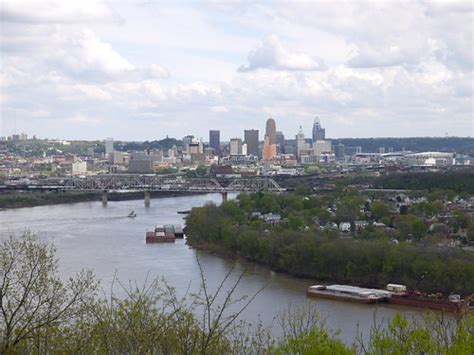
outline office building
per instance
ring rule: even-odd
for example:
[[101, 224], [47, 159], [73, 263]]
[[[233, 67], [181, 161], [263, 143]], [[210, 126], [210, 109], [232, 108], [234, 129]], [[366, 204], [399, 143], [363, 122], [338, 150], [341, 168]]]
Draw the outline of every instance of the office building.
[[218, 130], [210, 130], [209, 133], [209, 147], [213, 149], [214, 149], [215, 154], [218, 155], [220, 154], [220, 131]]
[[296, 136], [296, 153], [298, 158], [302, 157], [301, 156], [301, 151], [305, 150], [306, 148], [306, 146], [304, 134], [301, 126], [300, 125], [298, 134]]
[[277, 153], [282, 154], [286, 153], [285, 152], [285, 137], [283, 133], [284, 132], [278, 131], [276, 132], [277, 148]]
[[112, 153], [114, 150], [114, 142], [113, 138], [106, 138], [105, 141], [105, 156], [108, 157], [110, 153]]
[[269, 118], [266, 122], [266, 128], [265, 135], [268, 135], [269, 139], [269, 144], [277, 144], [276, 133], [276, 124], [274, 119], [273, 118]]
[[230, 155], [242, 155], [242, 140], [239, 138], [231, 138], [230, 141], [229, 147]]
[[276, 124], [273, 118], [269, 118], [266, 123], [266, 127], [264, 139], [263, 156], [264, 161], [268, 161], [272, 159], [276, 156], [277, 152], [276, 143], [277, 145], [276, 132]]
[[344, 159], [345, 157], [345, 147], [343, 143], [340, 143], [335, 146], [335, 155], [337, 159]]
[[265, 161], [269, 161], [273, 159], [276, 155], [276, 144], [270, 144], [270, 139], [269, 135], [265, 135], [264, 141], [263, 156], [263, 160]]
[[325, 129], [321, 127], [320, 119], [317, 116], [314, 121], [312, 133], [312, 137], [313, 143], [320, 140], [325, 140]]
[[71, 171], [72, 175], [81, 175], [86, 173], [87, 171], [87, 164], [85, 161], [82, 161], [78, 162], [73, 162], [71, 165]]
[[252, 130], [245, 130], [244, 133], [244, 139], [245, 143], [247, 146], [247, 153], [248, 155], [252, 155], [258, 157], [259, 155], [259, 131], [254, 129], [250, 129]]
[[319, 156], [323, 155], [324, 154], [331, 154], [332, 152], [332, 142], [328, 140], [317, 140], [313, 145], [313, 147], [314, 155]]

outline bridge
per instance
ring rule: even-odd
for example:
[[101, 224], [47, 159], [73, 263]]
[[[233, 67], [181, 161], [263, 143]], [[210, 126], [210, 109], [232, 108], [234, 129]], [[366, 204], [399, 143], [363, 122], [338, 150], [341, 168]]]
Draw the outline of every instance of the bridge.
[[11, 189], [37, 191], [53, 190], [60, 191], [102, 191], [102, 203], [107, 204], [108, 192], [121, 191], [144, 191], [145, 199], [145, 205], [149, 207], [150, 201], [150, 192], [155, 191], [178, 192], [215, 193], [221, 193], [225, 201], [229, 192], [252, 192], [263, 191], [282, 192], [287, 190], [279, 186], [276, 181], [270, 178], [235, 178], [229, 181], [227, 184], [214, 178], [198, 178], [166, 177], [155, 175], [100, 175], [82, 178], [75, 177], [59, 178], [50, 178], [36, 181], [35, 183], [20, 183], [12, 185], [0, 185], [0, 189]]

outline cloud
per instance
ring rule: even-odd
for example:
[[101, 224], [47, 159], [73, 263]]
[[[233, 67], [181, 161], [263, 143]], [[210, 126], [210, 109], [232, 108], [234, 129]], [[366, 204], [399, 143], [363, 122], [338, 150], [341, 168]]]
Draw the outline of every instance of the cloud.
[[88, 0], [80, 1], [48, 0], [29, 0], [22, 4], [14, 0], [7, 0], [2, 2], [0, 9], [0, 16], [3, 22], [6, 22], [38, 24], [49, 23], [65, 24], [78, 23], [105, 22], [120, 22], [123, 20], [105, 2], [101, 1]]
[[326, 67], [322, 59], [310, 56], [304, 53], [296, 52], [292, 53], [288, 49], [284, 48], [280, 41], [276, 35], [270, 35], [264, 39], [260, 45], [248, 54], [248, 66], [241, 66], [238, 70], [242, 72], [253, 71], [259, 69], [283, 70], [298, 71], [316, 71], [325, 70]]

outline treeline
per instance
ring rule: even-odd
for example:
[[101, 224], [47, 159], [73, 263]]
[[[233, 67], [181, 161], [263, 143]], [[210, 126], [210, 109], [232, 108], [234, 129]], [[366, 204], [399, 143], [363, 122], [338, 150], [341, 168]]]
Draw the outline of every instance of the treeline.
[[[324, 326], [324, 319], [312, 302], [296, 309], [289, 308], [276, 316], [275, 326], [281, 326], [281, 338], [272, 337], [270, 329], [263, 327], [261, 323], [253, 327], [239, 319], [239, 315], [252, 300], [251, 296], [243, 303], [233, 299], [233, 291], [238, 285], [238, 281], [228, 289], [223, 288], [225, 278], [214, 293], [206, 287], [205, 275], [201, 272], [202, 290], [197, 294], [190, 294], [184, 299], [178, 299], [173, 289], [164, 283], [156, 280], [144, 285], [125, 286], [115, 279], [116, 284], [127, 294], [119, 298], [113, 291], [105, 296], [91, 272], [81, 272], [67, 281], [62, 281], [58, 275], [58, 268], [53, 246], [41, 243], [29, 234], [20, 239], [6, 238], [0, 245], [0, 354], [67, 354], [220, 354], [422, 354], [471, 354], [474, 337], [474, 315], [463, 319], [449, 320], [432, 315], [419, 321], [409, 320], [397, 314], [387, 326], [373, 326], [368, 341], [363, 341], [359, 333], [352, 346], [346, 345]], [[216, 303], [220, 293], [224, 296], [222, 303]]]
[[474, 138], [464, 137], [420, 137], [398, 138], [347, 138], [333, 139], [334, 144], [343, 143], [347, 148], [361, 146], [363, 152], [379, 152], [379, 147], [385, 147], [386, 152], [390, 146], [395, 151], [400, 151], [404, 150], [417, 152], [424, 151], [433, 151], [454, 152], [469, 155], [474, 155]]
[[303, 220], [289, 213], [286, 222], [272, 227], [258, 219], [250, 219], [247, 211], [258, 210], [268, 213], [277, 210], [278, 206], [272, 206], [275, 201], [266, 195], [255, 194], [250, 196], [240, 195], [240, 201], [227, 201], [219, 207], [212, 204], [193, 209], [187, 220], [186, 231], [188, 245], [240, 257], [266, 265], [275, 270], [285, 272], [295, 276], [317, 279], [323, 281], [384, 288], [387, 283], [398, 283], [405, 284], [410, 288], [428, 292], [460, 293], [466, 295], [474, 294], [474, 253], [455, 248], [441, 247], [426, 242], [414, 243], [402, 241], [395, 245], [388, 237], [378, 235], [373, 239], [340, 238], [336, 230], [322, 230], [305, 225]]
[[178, 146], [176, 147], [182, 146], [182, 141], [177, 139], [173, 138], [166, 137], [166, 138], [159, 140], [139, 142], [119, 142], [115, 143], [115, 149], [122, 151], [143, 151], [149, 149], [161, 149], [166, 150], [170, 149], [174, 145]]
[[459, 193], [474, 195], [474, 169], [470, 168], [457, 171], [437, 172], [411, 173], [398, 173], [367, 180], [374, 188], [397, 189], [422, 190], [434, 191], [435, 190], [450, 190]]
[[100, 199], [100, 194], [96, 192], [90, 192], [88, 193], [84, 192], [78, 193], [70, 192], [66, 193], [62, 192], [47, 192], [43, 193], [31, 192], [10, 192], [8, 193], [0, 194], [0, 209], [7, 208], [16, 208], [37, 206], [46, 205], [68, 203], [91, 201], [95, 201]]

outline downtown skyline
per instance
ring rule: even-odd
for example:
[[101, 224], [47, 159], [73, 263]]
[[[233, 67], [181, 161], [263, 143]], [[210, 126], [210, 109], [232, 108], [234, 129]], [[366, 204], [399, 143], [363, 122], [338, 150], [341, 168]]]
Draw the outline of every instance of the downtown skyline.
[[171, 3], [121, 1], [112, 3], [91, 1], [74, 4], [64, 2], [6, 1], [0, 7], [2, 67], [0, 137], [24, 131], [31, 135], [69, 139], [101, 139], [110, 136], [120, 140], [139, 141], [182, 136], [189, 134], [205, 138], [212, 129], [221, 130], [221, 140], [227, 140], [249, 128], [264, 132], [266, 118], [273, 117], [287, 137], [293, 137], [301, 124], [308, 136], [315, 116], [319, 116], [330, 137], [474, 136], [472, 100], [472, 6], [467, 3], [433, 4], [421, 2], [405, 3], [284, 4], [234, 3]]

